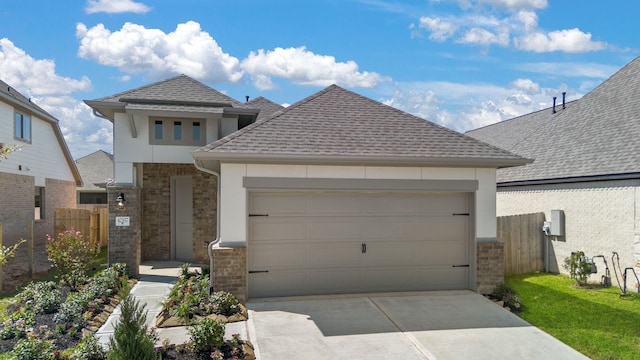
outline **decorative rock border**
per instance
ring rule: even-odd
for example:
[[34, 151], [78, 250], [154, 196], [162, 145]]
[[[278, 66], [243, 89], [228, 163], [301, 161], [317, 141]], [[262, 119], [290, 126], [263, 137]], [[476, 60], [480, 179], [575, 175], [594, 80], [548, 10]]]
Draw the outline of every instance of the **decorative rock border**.
[[[248, 319], [248, 310], [243, 304], [239, 304], [240, 311], [239, 312], [228, 317], [220, 314], [212, 314], [205, 316], [201, 316], [195, 315], [192, 320], [197, 321], [201, 319], [207, 318], [226, 323], [245, 321]], [[190, 321], [181, 317], [170, 316], [166, 310], [163, 310], [156, 318], [156, 328], [164, 328], [182, 326], [189, 326]]]

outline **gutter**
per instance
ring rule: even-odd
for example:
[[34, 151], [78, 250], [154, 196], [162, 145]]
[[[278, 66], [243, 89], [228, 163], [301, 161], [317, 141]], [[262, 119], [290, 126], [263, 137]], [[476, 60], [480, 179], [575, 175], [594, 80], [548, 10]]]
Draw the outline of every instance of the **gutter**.
[[220, 175], [218, 172], [214, 171], [203, 166], [200, 160], [194, 160], [194, 166], [200, 171], [216, 176], [217, 180], [217, 190], [216, 197], [217, 195], [216, 214], [217, 218], [216, 223], [216, 239], [208, 244], [207, 245], [208, 253], [209, 257], [210, 275], [210, 291], [214, 288], [215, 280], [213, 251], [214, 247], [218, 246], [221, 240], [220, 234], [220, 230], [221, 226], [220, 221], [221, 218], [220, 213], [221, 186]]

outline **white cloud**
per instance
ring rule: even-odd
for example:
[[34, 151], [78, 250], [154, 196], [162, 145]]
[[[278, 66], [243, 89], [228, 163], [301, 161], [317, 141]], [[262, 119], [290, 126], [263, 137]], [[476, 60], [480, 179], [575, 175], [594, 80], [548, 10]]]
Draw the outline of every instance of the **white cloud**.
[[91, 89], [91, 82], [86, 76], [79, 80], [60, 76], [56, 74], [55, 61], [48, 59], [35, 59], [27, 54], [25, 51], [15, 46], [13, 42], [6, 38], [0, 39], [0, 78], [6, 82], [26, 96], [33, 94], [42, 95], [51, 95], [68, 94], [75, 91]]
[[546, 33], [538, 32], [534, 32], [514, 39], [516, 47], [523, 50], [537, 52], [548, 52], [559, 51], [571, 53], [581, 53], [606, 49], [608, 45], [603, 42], [591, 40], [592, 35], [581, 31], [577, 28], [572, 29], [555, 31]]
[[94, 133], [110, 134], [112, 126], [108, 121], [96, 118], [88, 106], [72, 97], [72, 93], [91, 89], [91, 81], [86, 77], [75, 79], [62, 76], [56, 73], [55, 61], [48, 59], [35, 59], [21, 49], [17, 47], [8, 38], [1, 38], [0, 43], [0, 78], [25, 96], [30, 97], [33, 103], [39, 106], [59, 120], [59, 125], [72, 154], [76, 158], [94, 151], [98, 148], [111, 152], [112, 144], [111, 136], [91, 137]]
[[85, 10], [88, 14], [104, 12], [107, 13], [125, 13], [129, 12], [138, 13], [145, 13], [150, 12], [151, 8], [141, 3], [130, 0], [88, 0], [86, 5]]
[[[492, 45], [507, 47], [511, 46], [519, 50], [537, 52], [551, 52], [558, 51], [570, 53], [580, 53], [603, 50], [612, 47], [605, 42], [592, 40], [592, 35], [577, 28], [549, 31], [545, 31], [539, 28], [537, 10], [546, 8], [548, 4], [546, 0], [456, 0], [464, 12], [460, 15], [428, 16], [421, 17], [417, 27], [411, 23], [410, 28], [412, 37], [421, 37], [417, 30], [422, 29], [429, 33], [429, 39], [436, 42], [453, 41], [457, 43], [469, 45], [478, 45], [486, 48]], [[482, 5], [490, 5], [494, 7], [492, 12], [503, 17], [487, 16], [487, 12]]]
[[426, 29], [430, 32], [429, 39], [435, 41], [442, 42], [452, 37], [456, 32], [458, 28], [458, 25], [451, 21], [445, 20], [440, 18], [428, 17], [421, 17], [419, 23], [419, 27]]
[[504, 86], [500, 86], [489, 84], [477, 84], [442, 82], [401, 83], [397, 85], [392, 97], [382, 100], [384, 103], [460, 132], [466, 131], [539, 110], [551, 106], [553, 96], [558, 96], [563, 91], [567, 91], [567, 101], [578, 98], [582, 95], [578, 91], [567, 89], [563, 83], [556, 88], [543, 88], [537, 83], [529, 79], [519, 78]]
[[178, 24], [175, 31], [166, 33], [159, 29], [148, 29], [141, 25], [130, 23], [125, 23], [120, 30], [111, 32], [102, 23], [88, 29], [82, 22], [76, 26], [76, 34], [80, 41], [78, 53], [80, 57], [93, 60], [101, 64], [118, 67], [122, 71], [128, 73], [147, 73], [153, 78], [158, 79], [178, 74], [185, 74], [203, 81], [220, 82], [238, 82], [243, 75], [239, 67], [239, 60], [223, 51], [216, 41], [206, 32], [202, 31], [199, 23], [191, 21], [182, 24]]
[[364, 87], [368, 88], [376, 86], [379, 82], [389, 80], [376, 72], [360, 72], [357, 64], [353, 61], [339, 62], [332, 56], [314, 54], [303, 46], [296, 48], [278, 48], [268, 51], [261, 49], [256, 52], [252, 52], [242, 61], [241, 66], [244, 71], [249, 74], [258, 89], [265, 90], [274, 88], [273, 77], [283, 78], [297, 84], [320, 86], [327, 86], [333, 84], [350, 87]]

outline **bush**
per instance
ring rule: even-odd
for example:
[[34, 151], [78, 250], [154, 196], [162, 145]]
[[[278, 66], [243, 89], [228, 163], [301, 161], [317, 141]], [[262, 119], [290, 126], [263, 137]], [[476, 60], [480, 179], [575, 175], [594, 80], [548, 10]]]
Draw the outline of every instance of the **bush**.
[[522, 310], [522, 305], [520, 299], [516, 293], [509, 285], [505, 283], [501, 283], [501, 284], [497, 286], [491, 294], [491, 297], [500, 301], [503, 301], [505, 306], [507, 306], [513, 310]]
[[57, 239], [47, 236], [46, 252], [55, 269], [57, 270], [62, 280], [75, 292], [86, 278], [86, 273], [90, 265], [90, 261], [97, 256], [100, 250], [99, 243], [91, 240], [83, 236], [81, 232], [71, 229], [59, 234]]
[[194, 351], [200, 353], [209, 353], [215, 349], [221, 347], [224, 343], [225, 324], [205, 317], [203, 320], [193, 325], [188, 329], [191, 341], [191, 345]]
[[210, 299], [211, 303], [215, 305], [216, 309], [216, 313], [228, 316], [232, 315], [236, 313], [240, 310], [238, 301], [232, 294], [227, 292], [219, 291], [211, 294]]
[[11, 353], [17, 360], [45, 360], [58, 358], [59, 354], [51, 342], [35, 338], [27, 338], [18, 340]]
[[155, 351], [155, 343], [156, 335], [154, 331], [147, 329], [146, 322], [146, 313], [144, 304], [142, 306], [131, 296], [127, 295], [121, 303], [121, 315], [120, 320], [116, 326], [112, 337], [110, 340], [110, 349], [107, 354], [107, 359], [112, 360], [151, 360], [158, 359], [160, 354]]
[[74, 351], [71, 356], [71, 359], [76, 360], [100, 360], [105, 359], [106, 353], [102, 346], [98, 342], [95, 336], [88, 336], [83, 338]]
[[563, 267], [569, 271], [571, 278], [575, 279], [578, 285], [582, 285], [586, 284], [588, 277], [591, 273], [591, 264], [587, 260], [583, 251], [578, 251], [576, 252], [572, 252], [570, 257], [565, 258]]
[[33, 309], [36, 313], [43, 314], [50, 314], [58, 311], [61, 303], [61, 294], [54, 282], [50, 281], [46, 282], [30, 282], [17, 296], [21, 302], [28, 304], [33, 307]]

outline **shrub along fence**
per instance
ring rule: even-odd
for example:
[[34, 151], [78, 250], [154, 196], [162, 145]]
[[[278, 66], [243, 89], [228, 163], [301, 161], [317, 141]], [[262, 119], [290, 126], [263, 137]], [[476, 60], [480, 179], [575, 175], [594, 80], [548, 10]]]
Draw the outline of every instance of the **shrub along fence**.
[[544, 236], [542, 228], [545, 217], [545, 213], [536, 213], [532, 214], [528, 214], [497, 217], [497, 233], [499, 241], [504, 243], [504, 253], [505, 275], [509, 275], [530, 273], [538, 271], [544, 271]]

